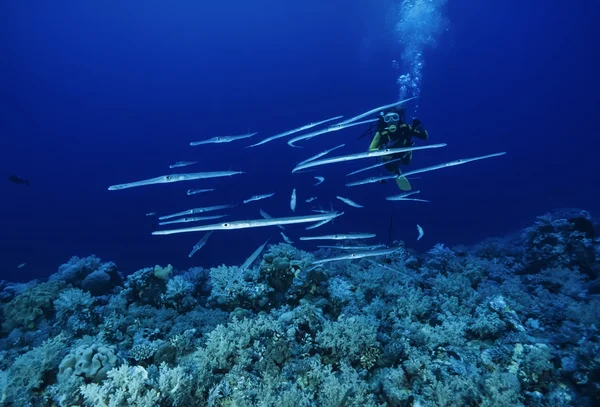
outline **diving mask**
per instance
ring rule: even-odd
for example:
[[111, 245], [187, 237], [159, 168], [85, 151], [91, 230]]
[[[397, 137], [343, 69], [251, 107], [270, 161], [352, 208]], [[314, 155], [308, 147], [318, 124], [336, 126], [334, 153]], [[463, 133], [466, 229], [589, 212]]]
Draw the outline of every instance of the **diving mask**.
[[388, 113], [383, 116], [385, 123], [396, 122], [398, 122], [400, 118], [398, 113]]

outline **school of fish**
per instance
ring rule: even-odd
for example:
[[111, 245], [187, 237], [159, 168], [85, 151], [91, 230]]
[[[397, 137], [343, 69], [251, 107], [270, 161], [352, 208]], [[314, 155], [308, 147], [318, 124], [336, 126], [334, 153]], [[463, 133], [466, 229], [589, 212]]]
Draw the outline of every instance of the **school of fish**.
[[[262, 209], [258, 209], [262, 218], [246, 220], [235, 220], [218, 223], [194, 225], [182, 228], [155, 230], [152, 235], [168, 235], [186, 233], [205, 232], [189, 253], [190, 258], [205, 245], [214, 231], [224, 231], [274, 226], [281, 229], [280, 235], [285, 243], [294, 243], [283, 231], [287, 225], [310, 224], [303, 230], [311, 230], [331, 222], [345, 213], [331, 208], [330, 210], [314, 209], [309, 214], [273, 218]], [[358, 152], [330, 157], [333, 151], [344, 148], [346, 144], [339, 144], [299, 162], [290, 172], [298, 174], [321, 166], [382, 157], [406, 152], [446, 147], [445, 143], [397, 148], [385, 147], [377, 151]], [[324, 128], [295, 136], [288, 141], [289, 146], [299, 148], [296, 143], [309, 140], [315, 137], [378, 121], [378, 118], [364, 119], [414, 99], [410, 98], [375, 108]], [[246, 174], [242, 171], [221, 170], [217, 171], [167, 174], [139, 181], [134, 181], [110, 186], [108, 190], [112, 191], [158, 184], [193, 181]], [[392, 255], [398, 248], [387, 248], [385, 244], [367, 245], [335, 246], [317, 246], [320, 248], [335, 249], [344, 254], [314, 261], [312, 267], [317, 267], [326, 263]], [[189, 216], [198, 214], [235, 208], [237, 204], [224, 204], [183, 210], [179, 212], [160, 216], [158, 226], [186, 223], [195, 224], [228, 216], [224, 214], [204, 216]], [[288, 137], [343, 118], [339, 115], [285, 131], [245, 147], [254, 148], [284, 137]], [[343, 241], [370, 239], [377, 237], [373, 232], [297, 236], [297, 240], [304, 241], [324, 240]], [[475, 157], [460, 159], [402, 173], [402, 177], [428, 172], [476, 161], [500, 156], [507, 153], [501, 152]], [[251, 138], [259, 133], [255, 132], [229, 136], [218, 136], [203, 140], [189, 142], [190, 146], [197, 146], [222, 143], [230, 143]], [[398, 178], [398, 175], [386, 175], [346, 183], [346, 187], [355, 187]], [[417, 190], [397, 195], [386, 197], [387, 201], [406, 201], [429, 202], [429, 200], [412, 197], [421, 192]], [[250, 267], [267, 245], [268, 239], [253, 252], [240, 267], [245, 270]], [[276, 192], [266, 192], [250, 196], [241, 203], [246, 204], [271, 198]], [[338, 200], [350, 207], [360, 209], [365, 206], [347, 197], [337, 196]], [[346, 175], [350, 176], [376, 168], [397, 160], [393, 160], [361, 168]], [[289, 211], [295, 212], [297, 207], [297, 189], [293, 187], [290, 197]], [[178, 161], [168, 167], [172, 169], [197, 165], [198, 161]], [[187, 196], [211, 192], [216, 189], [188, 189]], [[424, 237], [424, 230], [420, 225], [416, 225], [418, 233], [417, 241]], [[325, 182], [325, 178], [321, 176], [314, 176], [316, 187]], [[318, 192], [304, 201], [307, 203], [318, 200]], [[157, 216], [153, 211], [145, 216]]]

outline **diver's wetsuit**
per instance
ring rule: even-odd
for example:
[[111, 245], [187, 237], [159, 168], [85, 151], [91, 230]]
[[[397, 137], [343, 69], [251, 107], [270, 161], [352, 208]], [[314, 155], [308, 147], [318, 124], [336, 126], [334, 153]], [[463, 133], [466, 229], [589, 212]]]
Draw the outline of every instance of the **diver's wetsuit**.
[[[394, 123], [387, 123], [382, 119], [380, 119], [376, 133], [369, 147], [369, 151], [377, 150], [385, 146], [392, 148], [399, 148], [408, 147], [415, 144], [411, 140], [413, 136], [423, 140], [428, 140], [428, 134], [426, 130], [422, 129], [421, 124], [418, 120], [413, 121], [413, 126], [409, 125], [401, 121]], [[410, 164], [412, 157], [412, 151], [383, 157], [383, 161], [389, 161], [402, 158], [402, 160], [385, 165], [385, 168], [392, 173], [399, 173], [400, 165], [406, 165]]]

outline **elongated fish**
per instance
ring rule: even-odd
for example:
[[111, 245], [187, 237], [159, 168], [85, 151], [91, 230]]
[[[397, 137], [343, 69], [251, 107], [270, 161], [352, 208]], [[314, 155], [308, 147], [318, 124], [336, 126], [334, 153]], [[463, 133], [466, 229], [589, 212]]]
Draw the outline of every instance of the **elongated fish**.
[[165, 220], [181, 216], [197, 214], [198, 213], [202, 213], [219, 210], [231, 208], [237, 206], [233, 204], [226, 204], [224, 205], [218, 205], [207, 207], [190, 209], [173, 214], [163, 216], [159, 217], [159, 220]]
[[315, 229], [328, 223], [332, 221], [332, 219], [328, 219], [321, 221], [313, 225], [306, 227], [305, 230], [310, 230]]
[[399, 105], [414, 99], [417, 97], [413, 97], [396, 102], [378, 107], [356, 116], [350, 118], [337, 124], [343, 125], [354, 122], [363, 118], [379, 112], [384, 111], [391, 108]]
[[264, 249], [267, 244], [269, 240], [268, 238], [267, 241], [257, 248], [244, 263], [240, 266], [240, 270], [243, 271], [247, 270], [249, 268], [259, 255]]
[[159, 222], [159, 226], [163, 226], [165, 225], [179, 223], [186, 223], [197, 222], [222, 218], [227, 216], [229, 215], [214, 215], [214, 216], [192, 217], [186, 217], [178, 219], [171, 221]]
[[191, 189], [187, 190], [187, 195], [189, 196], [198, 194], [203, 193], [215, 191], [215, 188], [211, 188], [209, 189]]
[[319, 198], [316, 197], [310, 197], [306, 199], [305, 202], [308, 203], [309, 203]]
[[301, 216], [282, 218], [261, 219], [233, 221], [209, 225], [201, 225], [193, 227], [180, 229], [155, 231], [151, 235], [166, 235], [214, 230], [232, 230], [253, 228], [283, 225], [318, 222], [330, 218], [334, 218], [340, 215], [338, 212], [331, 212], [326, 214], [317, 214]]
[[413, 191], [406, 193], [401, 194], [388, 197], [384, 198], [387, 200], [392, 201], [408, 201], [427, 202], [432, 202], [428, 200], [414, 198], [410, 198], [410, 196], [420, 193], [420, 190], [416, 190], [418, 191]]
[[320, 176], [316, 176], [314, 177], [317, 181], [318, 182], [313, 185], [314, 186], [315, 186], [319, 185], [324, 182], [325, 178]]
[[195, 146], [207, 144], [227, 143], [235, 141], [252, 137], [258, 133], [256, 132], [252, 133], [248, 133], [239, 135], [229, 136], [219, 136], [204, 140], [198, 141], [190, 142], [190, 146]]
[[[263, 218], [268, 219], [272, 219], [272, 216], [267, 213], [262, 209], [260, 209], [260, 213]], [[281, 230], [285, 230], [284, 226], [280, 225], [275, 225], [278, 226]]]
[[459, 165], [475, 161], [501, 156], [506, 154], [506, 152], [500, 152], [487, 155], [470, 158], [463, 159], [459, 159], [452, 161], [432, 166], [414, 170], [405, 173], [401, 175], [403, 177], [436, 170], [440, 169]]
[[152, 216], [156, 216], [156, 212], [148, 212], [150, 213], [146, 213], [145, 216], [149, 217]]
[[350, 206], [357, 208], [363, 208], [363, 206], [347, 198], [342, 197], [340, 196], [336, 196], [337, 199], [345, 203]]
[[373, 250], [353, 253], [336, 257], [319, 260], [312, 262], [313, 266], [335, 261], [351, 260], [364, 258], [369, 257], [376, 257], [380, 256], [389, 255], [401, 249], [399, 248], [389, 248], [391, 249]]
[[354, 234], [337, 234], [317, 236], [301, 237], [300, 236], [300, 240], [306, 241], [315, 240], [343, 240], [360, 239], [364, 239], [376, 237], [376, 234], [364, 233], [356, 233]]
[[255, 147], [261, 145], [265, 144], [271, 141], [288, 136], [295, 133], [310, 129], [325, 123], [342, 118], [344, 116], [337, 116], [328, 119], [302, 126], [267, 138], [255, 144], [250, 145], [245, 148]]
[[297, 165], [301, 165], [306, 163], [317, 159], [335, 150], [345, 146], [345, 144], [342, 144], [337, 146], [319, 153], [297, 164]]
[[421, 193], [420, 192], [420, 190], [416, 190], [414, 191], [406, 192], [404, 193], [388, 197], [386, 199], [391, 201], [392, 200], [400, 200], [405, 199], [413, 195]]
[[404, 159], [403, 157], [400, 158], [382, 162], [371, 166], [354, 171], [347, 174], [347, 176], [355, 175], [356, 174], [362, 172], [380, 167], [389, 164], [400, 161]]
[[172, 164], [168, 167], [172, 169], [174, 168], [178, 168], [193, 165], [197, 163], [197, 161], [192, 162], [190, 161], [179, 161]]
[[319, 245], [316, 247], [321, 248], [325, 248], [343, 250], [365, 251], [370, 250], [374, 250], [384, 248], [387, 246], [383, 244], [376, 244], [378, 245], [364, 246], [349, 246], [327, 245]]
[[390, 149], [386, 149], [364, 152], [318, 160], [311, 161], [295, 167], [292, 171], [292, 173], [308, 168], [330, 164], [338, 163], [362, 159], [378, 157], [413, 151], [444, 147], [448, 144], [442, 143], [440, 144], [435, 144], [423, 146], [414, 146], [402, 148]]
[[280, 232], [281, 235], [284, 241], [288, 244], [293, 244], [293, 240], [292, 242], [283, 232]]
[[256, 201], [264, 199], [271, 197], [275, 195], [275, 193], [266, 193], [268, 194], [255, 195], [243, 201], [244, 204], [254, 201]]
[[213, 231], [209, 231], [196, 243], [189, 254], [189, 258], [190, 258], [199, 250], [206, 244]]
[[417, 240], [417, 241], [421, 239], [424, 235], [424, 231], [422, 227], [421, 226], [417, 224], [418, 235]]
[[240, 171], [218, 171], [216, 172], [203, 172], [197, 173], [177, 174], [165, 175], [150, 179], [134, 182], [110, 186], [107, 190], [120, 190], [128, 188], [151, 185], [156, 184], [171, 183], [183, 181], [188, 181], [192, 180], [213, 178], [230, 176], [245, 173]]
[[389, 175], [387, 176], [371, 177], [361, 180], [348, 183], [344, 184], [348, 187], [358, 186], [367, 184], [380, 182], [397, 178], [397, 175]]
[[297, 202], [296, 195], [296, 189], [294, 188], [291, 195], [290, 203], [290, 207], [293, 212], [295, 211]]
[[371, 123], [380, 120], [378, 119], [372, 119], [359, 122], [341, 125], [342, 124], [335, 124], [330, 126], [325, 129], [317, 131], [293, 138], [293, 139], [289, 140], [287, 144], [292, 147], [299, 147], [294, 145], [294, 143], [304, 140], [308, 140], [320, 135], [332, 132], [337, 131], [356, 126], [363, 124]]

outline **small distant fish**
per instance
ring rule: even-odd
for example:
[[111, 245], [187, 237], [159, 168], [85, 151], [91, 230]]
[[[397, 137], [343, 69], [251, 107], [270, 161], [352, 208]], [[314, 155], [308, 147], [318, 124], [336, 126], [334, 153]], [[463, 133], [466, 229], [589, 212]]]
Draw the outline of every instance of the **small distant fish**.
[[254, 201], [256, 201], [264, 199], [269, 198], [275, 195], [275, 193], [269, 193], [267, 194], [255, 195], [243, 201], [244, 204]]
[[16, 267], [19, 269], [24, 267], [27, 263], [23, 263], [21, 264], [20, 264]]
[[282, 237], [286, 243], [291, 244], [293, 244], [293, 240], [292, 242], [283, 232], [280, 232]]
[[356, 208], [363, 208], [363, 206], [358, 204], [350, 199], [339, 196], [336, 196], [336, 198], [349, 205]]
[[190, 259], [198, 250], [199, 250], [204, 246], [213, 232], [214, 231], [208, 231], [194, 246], [189, 254]]
[[297, 202], [296, 197], [296, 189], [294, 188], [292, 192], [290, 203], [290, 207], [293, 212], [295, 211]]
[[150, 213], [146, 213], [145, 216], [149, 217], [152, 216], [156, 216], [156, 212], [148, 212]]
[[257, 248], [245, 262], [240, 266], [240, 270], [243, 271], [247, 270], [249, 268], [259, 255], [264, 249], [270, 239], [267, 239], [267, 241]]
[[29, 186], [29, 180], [18, 176], [12, 175], [8, 177], [9, 181], [13, 183], [18, 184]]
[[305, 200], [307, 201], [304, 202], [309, 203], [319, 198], [315, 197], [311, 197]]
[[324, 182], [325, 178], [323, 177], [317, 176], [313, 177], [318, 181], [314, 186], [320, 185], [320, 184]]
[[187, 190], [187, 195], [189, 196], [202, 193], [215, 191], [214, 187], [210, 189], [191, 189]]
[[257, 134], [257, 132], [253, 132], [255, 133], [250, 133], [232, 136], [219, 136], [204, 140], [200, 141], [190, 142], [190, 146], [196, 146], [206, 144], [227, 143], [238, 140], [249, 138]]
[[421, 239], [424, 235], [424, 231], [422, 227], [421, 226], [417, 224], [418, 236], [417, 241]]
[[170, 169], [184, 167], [196, 164], [197, 162], [198, 161], [193, 162], [189, 161], [179, 161], [169, 166]]

